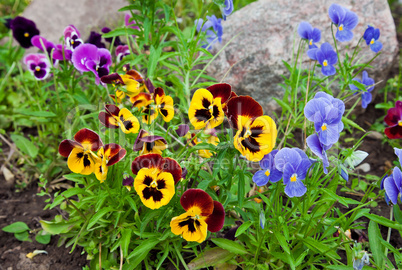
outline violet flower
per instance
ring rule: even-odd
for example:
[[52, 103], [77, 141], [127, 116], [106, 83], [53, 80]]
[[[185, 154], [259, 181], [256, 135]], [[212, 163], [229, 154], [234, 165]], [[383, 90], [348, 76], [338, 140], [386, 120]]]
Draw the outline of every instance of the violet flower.
[[253, 176], [253, 182], [258, 186], [262, 186], [266, 185], [269, 181], [273, 183], [278, 182], [282, 177], [282, 172], [277, 169], [276, 169], [275, 165], [274, 158], [278, 151], [279, 150], [274, 150], [269, 153], [270, 154], [265, 155], [261, 161], [259, 162], [262, 169], [262, 170], [257, 171]]
[[70, 25], [66, 27], [64, 31], [64, 36], [66, 47], [72, 51], [73, 51], [80, 45], [84, 43], [82, 39], [81, 38], [80, 33], [76, 27], [72, 25]]
[[95, 82], [98, 84], [100, 83], [100, 79], [101, 77], [109, 74], [109, 68], [112, 63], [111, 56], [110, 52], [106, 49], [102, 48], [98, 48], [92, 44], [83, 44], [75, 48], [73, 52], [72, 57], [72, 62], [75, 68], [80, 71], [83, 72], [91, 71], [95, 74], [96, 78]]
[[358, 23], [358, 16], [353, 12], [349, 10], [344, 7], [337, 4], [332, 4], [329, 8], [328, 12], [330, 17], [332, 21], [337, 27], [337, 31], [335, 35], [336, 39], [341, 42], [348, 41], [352, 40], [353, 36], [352, 30], [355, 28]]
[[[136, 30], [140, 30], [141, 29], [137, 26], [136, 25], [136, 21], [132, 19], [132, 18], [131, 14], [127, 13], [125, 15], [125, 26], [128, 27], [129, 27]], [[134, 34], [133, 37], [136, 37]]]
[[362, 92], [362, 106], [363, 108], [367, 108], [368, 104], [372, 101], [372, 95], [371, 93], [374, 88], [374, 83], [375, 85], [374, 79], [368, 77], [368, 73], [365, 71], [363, 71], [362, 80], [356, 78], [352, 80], [354, 80], [365, 85], [366, 87], [366, 91], [363, 91], [361, 90], [356, 86], [352, 84], [349, 85], [350, 89], [356, 92], [353, 93], [356, 94], [359, 92]]
[[221, 9], [224, 21], [225, 19], [226, 21], [226, 16], [228, 16], [233, 12], [234, 8], [233, 4], [233, 0], [225, 0], [224, 3], [224, 7], [222, 8]]
[[116, 59], [117, 63], [121, 62], [122, 59], [126, 56], [130, 54], [130, 51], [128, 45], [118, 45], [115, 52], [116, 56]]
[[[196, 27], [198, 32], [205, 32], [206, 34], [206, 39], [208, 41], [201, 46], [209, 50], [213, 47], [211, 46], [218, 41], [221, 43], [222, 42], [223, 28], [221, 23], [222, 19], [219, 19], [214, 15], [210, 16], [206, 16], [207, 20], [203, 26], [203, 20], [201, 19], [196, 20], [197, 27]], [[202, 25], [202, 30], [201, 28]]]
[[186, 124], [181, 124], [181, 126], [180, 124], [176, 130], [176, 132], [179, 137], [183, 137], [186, 136], [189, 131], [189, 126]]
[[106, 48], [106, 45], [101, 41], [102, 39], [102, 35], [96, 32], [92, 31], [91, 31], [90, 35], [85, 43], [93, 44], [94, 45], [99, 48]]
[[307, 53], [309, 57], [313, 60], [317, 60], [322, 67], [321, 71], [322, 71], [323, 75], [328, 76], [334, 75], [336, 72], [336, 70], [334, 66], [337, 62], [338, 60], [337, 54], [329, 43], [326, 42], [321, 45], [321, 48], [314, 48], [310, 49]]
[[49, 76], [50, 72], [50, 63], [46, 55], [42, 54], [29, 54], [24, 57], [23, 61], [27, 66], [30, 72], [34, 75], [37, 80], [43, 80], [47, 78]]
[[9, 22], [9, 27], [12, 31], [14, 39], [24, 48], [29, 48], [32, 46], [31, 39], [33, 37], [40, 34], [39, 30], [36, 28], [36, 24], [32, 21], [23, 17], [19, 16], [17, 16]]
[[397, 167], [395, 167], [392, 174], [384, 179], [383, 184], [384, 189], [388, 198], [393, 204], [397, 204], [397, 200], [400, 192], [401, 192], [402, 177], [402, 173], [400, 169]]
[[318, 28], [314, 28], [307, 22], [301, 22], [299, 25], [298, 29], [298, 33], [301, 38], [306, 40], [308, 41], [309, 49], [317, 48], [318, 47], [314, 44], [320, 41], [321, 37], [321, 32]]
[[56, 49], [56, 45], [55, 44], [51, 42], [46, 40], [45, 38], [38, 35], [37, 35], [33, 37], [32, 37], [31, 41], [32, 45], [36, 47], [42, 51], [47, 52], [50, 58], [54, 58], [52, 56], [52, 50]]
[[376, 53], [380, 51], [381, 50], [383, 46], [381, 42], [378, 41], [378, 40], [380, 36], [380, 30], [369, 25], [365, 32], [363, 36], [364, 40], [365, 40], [367, 45], [369, 45], [371, 50]]
[[52, 54], [53, 59], [59, 60], [61, 61], [66, 60], [70, 61], [72, 56], [72, 52], [71, 49], [67, 49], [66, 46], [65, 46], [61, 44], [57, 44], [56, 47], [56, 48], [53, 52], [53, 56]]
[[321, 143], [317, 134], [312, 134], [314, 135], [311, 135], [306, 139], [308, 147], [310, 148], [312, 152], [322, 160], [324, 173], [326, 174], [328, 173], [328, 169], [326, 168], [329, 166], [329, 162], [326, 151], [330, 149], [333, 145], [324, 145]]
[[387, 114], [384, 119], [385, 123], [390, 127], [385, 128], [384, 134], [385, 133], [389, 139], [401, 139], [402, 137], [402, 101], [396, 101], [395, 107], [388, 110]]

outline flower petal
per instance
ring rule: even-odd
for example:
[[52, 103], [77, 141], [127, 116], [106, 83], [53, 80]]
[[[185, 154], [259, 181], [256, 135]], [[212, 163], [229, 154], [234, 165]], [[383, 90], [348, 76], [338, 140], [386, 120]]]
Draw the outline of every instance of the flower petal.
[[221, 203], [217, 201], [213, 201], [214, 205], [213, 213], [206, 218], [205, 221], [208, 225], [208, 231], [213, 232], [217, 232], [221, 230], [224, 224], [225, 216], [225, 211], [223, 206]]
[[207, 86], [207, 90], [210, 91], [214, 98], [221, 98], [221, 102], [222, 104], [226, 102], [230, 97], [232, 92], [231, 90], [232, 86], [226, 83], [219, 83], [208, 87]]
[[131, 171], [132, 169], [133, 174], [137, 175], [139, 171], [143, 168], [158, 168], [161, 172], [164, 161], [161, 155], [157, 154], [145, 154], [147, 155], [142, 155], [134, 159], [131, 166]]
[[293, 197], [300, 197], [304, 195], [306, 193], [307, 189], [303, 183], [302, 181], [298, 180], [293, 182], [291, 181], [287, 184], [284, 191], [287, 196], [292, 198]]
[[182, 215], [172, 218], [171, 223], [170, 221], [171, 232], [176, 235], [180, 235], [187, 241], [193, 241], [201, 243], [206, 239], [207, 233], [207, 223], [202, 219], [195, 219], [187, 213], [182, 214]]
[[59, 151], [60, 155], [64, 157], [68, 157], [73, 149], [76, 148], [82, 148], [81, 144], [76, 142], [72, 140], [64, 140], [60, 143], [59, 147]]
[[212, 214], [213, 212], [214, 207], [214, 203], [210, 195], [204, 191], [200, 189], [188, 189], [188, 190], [184, 192], [180, 200], [180, 202], [183, 208], [187, 211], [191, 208], [193, 207], [197, 207], [199, 208], [201, 212], [201, 216], [208, 216]]
[[98, 134], [91, 130], [86, 128], [80, 130], [75, 134], [74, 139], [77, 142], [81, 143], [81, 144], [85, 149], [89, 149], [92, 151], [97, 151], [103, 144]]
[[128, 133], [138, 133], [140, 126], [138, 119], [134, 116], [133, 115], [127, 108], [124, 108], [119, 111], [119, 114], [120, 126], [123, 132], [127, 134]]
[[227, 104], [227, 117], [230, 124], [232, 128], [236, 129], [240, 129], [243, 125], [250, 120], [263, 115], [263, 109], [259, 103], [249, 96], [239, 96], [237, 97], [231, 98]]

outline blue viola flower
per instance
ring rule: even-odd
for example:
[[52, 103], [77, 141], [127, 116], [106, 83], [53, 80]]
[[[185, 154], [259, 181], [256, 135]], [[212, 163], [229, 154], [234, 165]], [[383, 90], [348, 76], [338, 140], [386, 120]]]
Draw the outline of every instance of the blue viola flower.
[[[383, 178], [380, 185], [380, 189], [383, 190], [384, 190], [384, 181], [388, 176], [388, 174], [386, 174]], [[388, 206], [389, 204], [389, 202], [390, 200], [386, 192], [385, 195], [385, 200], [387, 204]]]
[[222, 11], [223, 19], [226, 20], [226, 16], [228, 16], [233, 12], [234, 8], [233, 4], [233, 0], [225, 0], [224, 5], [225, 6], [221, 9]]
[[262, 186], [266, 185], [269, 181], [273, 183], [278, 182], [282, 177], [282, 172], [276, 169], [275, 165], [274, 158], [278, 150], [274, 150], [269, 153], [270, 154], [265, 155], [261, 161], [259, 162], [262, 169], [256, 172], [253, 177], [253, 182], [258, 186]]
[[312, 100], [311, 100], [305, 105], [304, 112], [305, 115], [308, 120], [314, 122], [315, 130], [318, 136], [320, 143], [326, 146], [330, 146], [338, 141], [340, 134], [344, 126], [341, 120], [345, 109], [345, 105], [341, 100], [334, 98], [328, 94], [322, 92], [318, 92]]
[[306, 193], [307, 189], [303, 182], [312, 163], [305, 153], [301, 150], [296, 148], [291, 149], [289, 148], [283, 148], [276, 154], [274, 160], [276, 167], [279, 171], [283, 172], [283, 181], [286, 186], [285, 189], [285, 194], [290, 197], [300, 197]]
[[397, 200], [400, 192], [401, 192], [402, 177], [402, 173], [400, 169], [397, 167], [395, 167], [392, 174], [384, 179], [383, 183], [383, 187], [388, 198], [393, 204], [397, 204]]
[[356, 92], [353, 94], [357, 94], [358, 92], [362, 92], [362, 106], [363, 108], [367, 108], [368, 104], [372, 101], [372, 95], [371, 93], [374, 88], [374, 83], [375, 85], [374, 79], [368, 77], [368, 73], [365, 71], [363, 71], [362, 80], [356, 78], [352, 80], [354, 80], [365, 85], [366, 87], [366, 91], [362, 91], [356, 86], [352, 84], [349, 85], [350, 89]]
[[380, 36], [380, 30], [369, 25], [365, 32], [363, 36], [364, 40], [365, 40], [367, 45], [369, 45], [371, 50], [376, 53], [380, 51], [381, 50], [383, 46], [381, 42], [378, 41], [378, 40]]
[[322, 67], [321, 71], [322, 71], [323, 75], [328, 76], [334, 75], [336, 72], [336, 70], [334, 66], [337, 62], [338, 60], [337, 54], [329, 43], [326, 42], [321, 45], [321, 48], [314, 48], [310, 49], [307, 53], [310, 58], [319, 62]]
[[301, 22], [298, 28], [298, 32], [299, 36], [303, 39], [305, 39], [308, 41], [309, 49], [317, 48], [318, 47], [314, 44], [320, 41], [321, 37], [321, 32], [318, 28], [314, 28], [307, 22]]
[[330, 17], [332, 21], [337, 27], [337, 31], [335, 37], [338, 41], [343, 42], [352, 40], [353, 36], [352, 30], [355, 28], [358, 23], [358, 16], [353, 12], [337, 4], [332, 4], [329, 8], [328, 12]]
[[205, 32], [206, 34], [206, 38], [207, 42], [202, 45], [203, 48], [210, 49], [212, 48], [212, 45], [218, 41], [221, 43], [222, 41], [223, 30], [222, 23], [221, 24], [222, 19], [219, 19], [214, 15], [205, 17], [208, 19], [204, 24], [204, 21], [201, 19], [196, 20], [195, 22], [197, 26], [196, 28], [198, 32]]
[[329, 166], [329, 162], [326, 151], [330, 149], [332, 146], [332, 144], [326, 146], [321, 143], [317, 134], [312, 134], [314, 135], [310, 135], [306, 140], [308, 146], [314, 154], [320, 158], [323, 162], [324, 173], [327, 175], [328, 171], [327, 167]]

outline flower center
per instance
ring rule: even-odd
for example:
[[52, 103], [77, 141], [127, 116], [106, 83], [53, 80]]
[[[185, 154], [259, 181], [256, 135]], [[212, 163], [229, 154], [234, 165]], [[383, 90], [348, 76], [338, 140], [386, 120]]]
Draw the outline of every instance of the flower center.
[[29, 33], [27, 32], [25, 32], [24, 35], [24, 37], [29, 37]]
[[313, 40], [311, 39], [310, 38], [309, 45], [312, 45], [313, 44]]
[[265, 173], [266, 176], [270, 176], [270, 170], [268, 168]]
[[41, 69], [38, 65], [35, 69], [35, 70], [39, 72]]
[[295, 172], [291, 177], [291, 179], [290, 177], [291, 182], [295, 182], [297, 179], [297, 175]]
[[374, 44], [375, 40], [373, 37], [372, 40], [371, 39], [370, 44]]
[[246, 138], [250, 136], [252, 134], [250, 130], [248, 128], [244, 135], [244, 138]]
[[74, 44], [74, 40], [71, 40], [70, 44], [71, 43], [72, 46]]
[[402, 120], [399, 120], [398, 123], [399, 126], [402, 126]]
[[325, 68], [328, 64], [328, 61], [326, 60], [323, 61], [323, 65]]
[[157, 186], [157, 184], [154, 180], [150, 185], [151, 188], [156, 188]]
[[341, 24], [338, 29], [340, 30], [338, 31], [343, 31], [343, 24]]
[[321, 126], [321, 130], [324, 131], [327, 129], [327, 124], [325, 123]]

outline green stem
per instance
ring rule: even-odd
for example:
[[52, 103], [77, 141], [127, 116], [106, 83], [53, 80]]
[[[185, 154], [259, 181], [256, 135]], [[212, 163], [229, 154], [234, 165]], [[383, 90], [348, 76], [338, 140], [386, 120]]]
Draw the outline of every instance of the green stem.
[[336, 51], [338, 57], [338, 61], [340, 69], [342, 76], [344, 76], [344, 73], [341, 60], [340, 59], [339, 50], [338, 52], [337, 44], [334, 33], [333, 29], [333, 25], [335, 24], [331, 23], [331, 30], [334, 43]]
[[[389, 226], [387, 234], [387, 239], [385, 240], [389, 243], [390, 242], [391, 232], [392, 228], [390, 227]], [[390, 221], [394, 220], [393, 219], [393, 207], [390, 207]], [[388, 249], [386, 246], [385, 249], [384, 256], [387, 257]], [[384, 259], [383, 266], [385, 269], [385, 261]]]
[[382, 53], [380, 52], [378, 53], [365, 65], [361, 68], [359, 70], [355, 75], [353, 75], [352, 79], [356, 77], [362, 70], [363, 72], [364, 67], [365, 68], [373, 61]]
[[363, 35], [359, 40], [355, 48], [350, 61], [349, 64], [349, 66], [351, 66], [355, 56], [357, 55], [356, 52], [359, 47], [359, 45], [362, 39], [363, 39]]
[[174, 244], [174, 246], [175, 250], [178, 257], [182, 263], [182, 264], [186, 270], [190, 270], [189, 269], [181, 254], [182, 253], [178, 250], [177, 243], [176, 241]]

